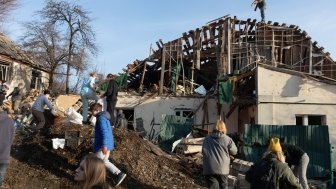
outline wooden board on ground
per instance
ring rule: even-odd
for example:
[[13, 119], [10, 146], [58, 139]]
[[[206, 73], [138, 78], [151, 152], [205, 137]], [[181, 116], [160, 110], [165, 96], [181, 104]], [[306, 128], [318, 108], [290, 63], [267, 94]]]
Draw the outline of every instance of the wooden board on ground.
[[62, 111], [66, 111], [69, 108], [76, 104], [77, 102], [81, 97], [78, 95], [61, 95], [57, 97], [55, 101], [56, 102], [56, 106]]

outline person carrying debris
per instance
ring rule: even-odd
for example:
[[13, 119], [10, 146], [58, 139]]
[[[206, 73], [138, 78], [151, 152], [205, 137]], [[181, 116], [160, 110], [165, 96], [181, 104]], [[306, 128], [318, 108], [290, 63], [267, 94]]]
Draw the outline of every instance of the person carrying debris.
[[3, 105], [3, 103], [6, 97], [7, 92], [9, 89], [9, 87], [7, 85], [3, 84], [2, 83], [2, 88], [0, 92], [0, 109]]
[[46, 89], [47, 90], [44, 90], [43, 94], [40, 95], [33, 104], [32, 107], [32, 112], [33, 116], [37, 123], [36, 124], [37, 129], [41, 129], [44, 127], [45, 123], [44, 108], [46, 104], [51, 111], [53, 110], [53, 106], [52, 105], [48, 99], [48, 98], [50, 94], [50, 90]]
[[252, 6], [255, 5], [254, 11], [258, 10], [256, 9], [259, 8], [261, 15], [262, 20], [260, 21], [264, 23], [265, 21], [265, 15], [266, 5], [266, 1], [264, 0], [254, 0], [252, 4]]
[[19, 83], [17, 87], [13, 88], [15, 89], [5, 98], [8, 99], [11, 95], [12, 107], [12, 108], [17, 115], [19, 112], [19, 107], [22, 99], [23, 91], [22, 92], [23, 87], [23, 83]]
[[93, 154], [88, 154], [90, 155], [85, 156], [82, 161], [81, 161], [79, 166], [75, 171], [75, 175], [74, 180], [78, 182], [79, 182], [79, 189], [88, 189], [97, 188], [101, 186], [103, 186], [107, 188], [110, 188], [108, 184], [106, 182], [106, 169], [104, 163], [104, 161]]
[[0, 108], [0, 141], [1, 139], [0, 146], [0, 188], [1, 188], [6, 172], [7, 169], [9, 165], [10, 159], [10, 154], [11, 146], [13, 142], [15, 129], [14, 128], [14, 121], [8, 116], [6, 111], [2, 110], [1, 106]]
[[203, 160], [203, 173], [207, 181], [208, 185], [211, 189], [228, 189], [228, 177], [230, 166], [230, 155], [236, 155], [237, 151], [237, 147], [233, 141], [230, 137], [226, 135], [227, 131], [225, 123], [221, 120], [218, 120], [212, 133], [204, 139], [202, 148]]
[[285, 162], [286, 158], [283, 153], [279, 138], [272, 138], [270, 140], [268, 149], [263, 155], [262, 159], [251, 166], [250, 169], [246, 172], [245, 179], [251, 184], [249, 189], [288, 189], [286, 188], [295, 189], [302, 189], [302, 188], [295, 176], [291, 170]]
[[104, 162], [107, 169], [113, 174], [118, 176], [118, 179], [116, 185], [117, 186], [123, 181], [126, 176], [126, 174], [122, 172], [113, 164], [109, 161], [110, 152], [114, 149], [114, 141], [112, 127], [111, 128], [109, 117], [110, 117], [108, 112], [102, 111], [102, 105], [98, 103], [94, 103], [90, 108], [91, 113], [92, 111], [92, 115], [96, 117], [96, 121], [94, 137], [94, 152], [98, 158], [102, 159]]
[[309, 157], [305, 151], [299, 147], [291, 144], [283, 143], [281, 144], [282, 148], [282, 149], [286, 158], [286, 162], [290, 168], [291, 167], [294, 166], [293, 171], [294, 175], [298, 178], [300, 183], [303, 188], [304, 189], [309, 189], [308, 183], [306, 175], [307, 169], [309, 162]]
[[107, 110], [109, 113], [111, 117], [111, 119], [110, 121], [112, 126], [115, 126], [116, 122], [115, 113], [115, 109], [117, 101], [118, 91], [118, 85], [116, 81], [113, 79], [117, 76], [110, 73], [106, 76], [109, 81], [106, 92], [102, 95], [101, 94], [101, 98], [107, 97], [106, 98], [107, 106]]
[[96, 96], [95, 87], [95, 81], [97, 77], [97, 73], [95, 72], [93, 72], [89, 74], [89, 77], [84, 78], [81, 89], [80, 93], [82, 102], [83, 104], [82, 108], [83, 124], [88, 124], [88, 115], [89, 101], [90, 99], [95, 101], [96, 103], [99, 99], [97, 95]]

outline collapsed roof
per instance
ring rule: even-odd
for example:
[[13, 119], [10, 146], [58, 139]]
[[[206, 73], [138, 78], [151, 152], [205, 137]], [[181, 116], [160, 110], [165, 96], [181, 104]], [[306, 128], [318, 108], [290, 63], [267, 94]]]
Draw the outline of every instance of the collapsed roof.
[[47, 71], [45, 66], [44, 66], [40, 63], [34, 60], [26, 53], [22, 50], [12, 41], [7, 37], [4, 34], [0, 33], [0, 56], [2, 59], [0, 60], [3, 60], [2, 63], [12, 63], [12, 60], [18, 61], [21, 63], [29, 65], [29, 66], [40, 70]]
[[154, 85], [158, 87], [159, 95], [168, 92], [175, 93], [178, 86], [183, 86], [184, 90], [183, 95], [191, 95], [196, 87], [202, 85], [208, 90], [214, 86], [220, 76], [240, 75], [240, 74], [252, 71], [256, 65], [260, 63], [274, 67], [287, 69], [310, 75], [318, 78], [336, 82], [336, 65], [328, 52], [325, 52], [323, 47], [318, 46], [316, 41], [313, 43], [311, 37], [297, 26], [293, 25], [280, 24], [277, 22], [260, 23], [253, 19], [242, 20], [225, 16], [210, 22], [200, 28], [183, 33], [180, 38], [164, 43], [160, 39], [157, 43], [158, 50], [151, 49], [152, 54], [144, 60], [136, 60], [130, 64], [123, 70], [129, 74], [128, 81], [128, 88], [144, 90], [149, 89]]

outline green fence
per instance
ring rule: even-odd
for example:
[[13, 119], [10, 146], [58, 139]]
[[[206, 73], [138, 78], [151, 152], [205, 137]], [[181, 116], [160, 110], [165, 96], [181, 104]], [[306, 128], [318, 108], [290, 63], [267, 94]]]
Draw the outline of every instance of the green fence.
[[275, 137], [284, 138], [286, 143], [296, 145], [302, 148], [308, 155], [310, 159], [307, 172], [307, 177], [312, 178], [329, 178], [331, 175], [331, 156], [328, 126], [322, 125], [299, 126], [297, 125], [245, 125], [244, 132], [244, 138], [243, 155], [246, 160], [254, 162], [258, 160], [267, 149], [267, 140], [271, 137]]
[[173, 142], [182, 138], [185, 138], [187, 134], [191, 133], [193, 122], [193, 118], [187, 118], [179, 116], [171, 115], [163, 115], [163, 118], [160, 126], [159, 145], [161, 148], [167, 151], [171, 151]]

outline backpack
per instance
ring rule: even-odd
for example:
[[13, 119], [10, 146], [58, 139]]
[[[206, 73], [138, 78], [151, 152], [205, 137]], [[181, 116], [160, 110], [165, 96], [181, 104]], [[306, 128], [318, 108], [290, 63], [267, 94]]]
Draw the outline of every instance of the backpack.
[[271, 160], [261, 160], [252, 166], [246, 175], [246, 180], [251, 183], [251, 189], [276, 189], [276, 182], [275, 163]]

